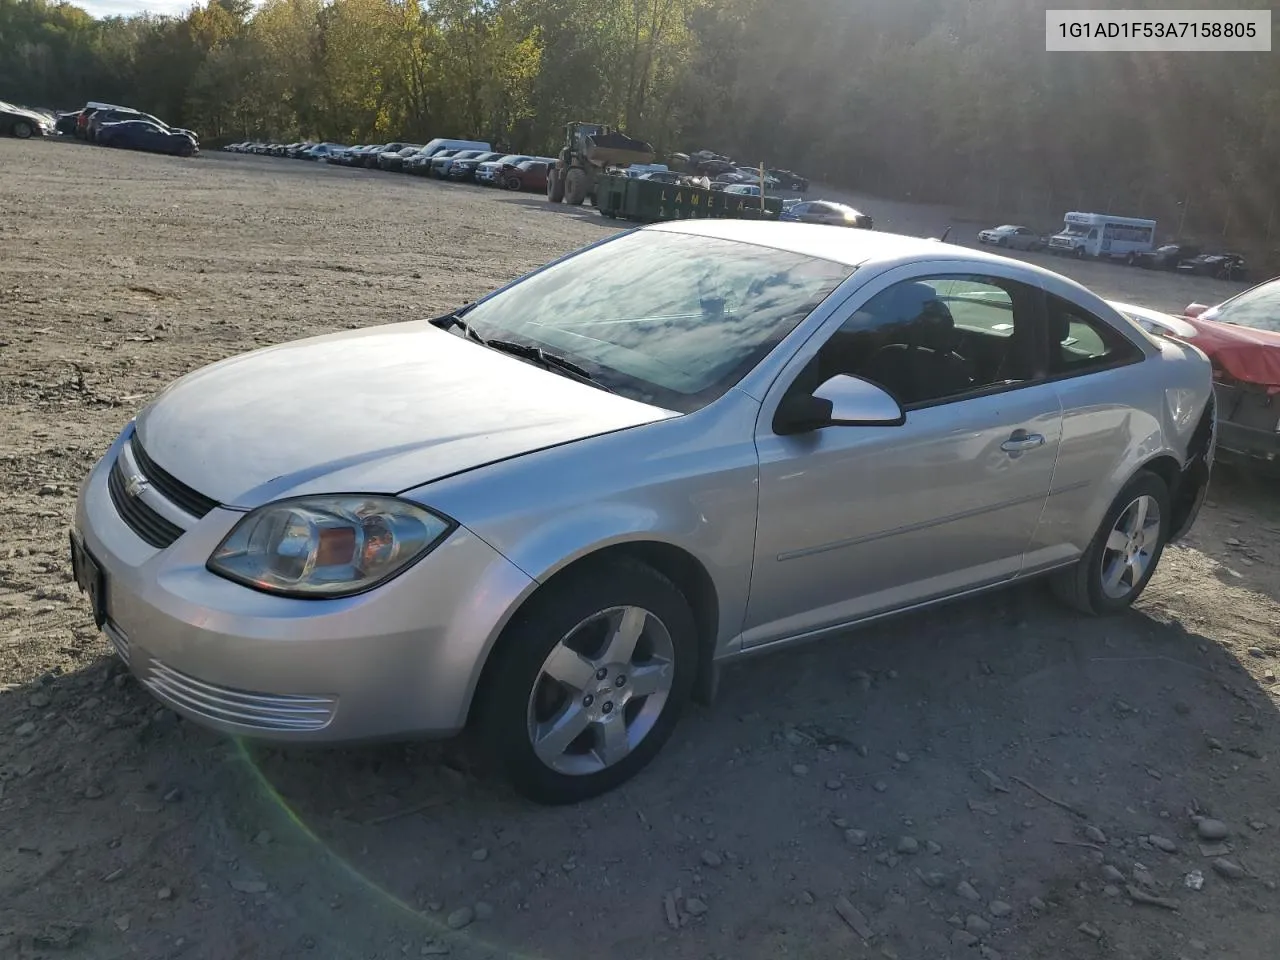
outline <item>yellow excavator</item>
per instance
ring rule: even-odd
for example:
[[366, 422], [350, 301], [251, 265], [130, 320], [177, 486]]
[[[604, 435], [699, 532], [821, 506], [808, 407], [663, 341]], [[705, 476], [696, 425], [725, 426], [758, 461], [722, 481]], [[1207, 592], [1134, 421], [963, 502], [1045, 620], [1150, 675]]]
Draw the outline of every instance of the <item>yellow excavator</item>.
[[595, 204], [597, 178], [608, 169], [624, 168], [633, 164], [648, 164], [654, 160], [654, 148], [647, 142], [634, 139], [603, 124], [575, 122], [566, 125], [565, 141], [554, 168], [549, 171], [547, 179], [547, 197], [550, 202], [580, 205], [587, 199]]

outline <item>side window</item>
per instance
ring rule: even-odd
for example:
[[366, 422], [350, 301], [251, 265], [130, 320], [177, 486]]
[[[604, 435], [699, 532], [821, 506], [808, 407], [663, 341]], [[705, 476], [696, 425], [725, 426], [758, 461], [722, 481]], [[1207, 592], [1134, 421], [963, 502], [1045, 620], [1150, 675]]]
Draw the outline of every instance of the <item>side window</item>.
[[1056, 376], [1086, 373], [1140, 360], [1142, 356], [1141, 350], [1103, 320], [1059, 297], [1047, 295], [1049, 330], [1049, 374]]
[[800, 379], [811, 389], [838, 373], [858, 376], [885, 388], [905, 407], [932, 405], [999, 387], [1014, 386], [1037, 376], [1035, 327], [1039, 292], [1012, 281], [967, 275], [933, 277], [898, 283], [874, 296], [835, 332]]

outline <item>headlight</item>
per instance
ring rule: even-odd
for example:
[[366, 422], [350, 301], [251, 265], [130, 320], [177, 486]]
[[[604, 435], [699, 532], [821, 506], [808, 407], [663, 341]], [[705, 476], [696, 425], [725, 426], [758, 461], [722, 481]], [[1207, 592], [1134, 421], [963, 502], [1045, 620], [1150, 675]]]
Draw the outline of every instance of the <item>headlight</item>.
[[212, 573], [267, 592], [306, 598], [335, 598], [364, 592], [391, 578], [425, 555], [448, 535], [455, 524], [419, 506], [392, 497], [347, 495], [306, 497], [269, 504], [249, 513], [235, 526], [210, 557], [207, 566]]

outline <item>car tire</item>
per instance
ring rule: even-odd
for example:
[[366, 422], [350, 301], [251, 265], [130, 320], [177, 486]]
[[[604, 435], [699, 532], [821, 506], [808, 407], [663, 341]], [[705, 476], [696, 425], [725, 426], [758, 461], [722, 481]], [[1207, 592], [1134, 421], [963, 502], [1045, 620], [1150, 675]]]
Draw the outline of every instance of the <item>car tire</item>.
[[[1164, 481], [1154, 473], [1145, 470], [1139, 472], [1127, 483], [1108, 510], [1095, 536], [1077, 564], [1050, 576], [1050, 585], [1057, 598], [1077, 611], [1093, 616], [1109, 615], [1125, 610], [1140, 596], [1157, 567], [1170, 533], [1171, 505], [1170, 493]], [[1143, 535], [1137, 541], [1140, 546], [1135, 556], [1140, 559], [1140, 567], [1125, 563], [1125, 558], [1133, 543], [1126, 528], [1131, 528], [1136, 520], [1143, 520]], [[1149, 521], [1152, 508], [1158, 512], [1154, 525]], [[1118, 563], [1120, 571], [1118, 582], [1113, 579]], [[1121, 544], [1117, 536], [1127, 541]]]
[[[477, 732], [489, 758], [518, 793], [535, 802], [550, 805], [576, 803], [607, 792], [634, 776], [652, 760], [672, 733], [691, 694], [698, 662], [698, 639], [694, 618], [685, 596], [670, 580], [650, 567], [633, 561], [616, 561], [572, 572], [535, 594], [506, 629], [491, 657], [478, 707]], [[623, 633], [618, 624], [625, 624], [634, 636], [631, 655], [606, 664], [608, 638]], [[642, 674], [648, 694], [633, 692], [631, 683]], [[555, 662], [557, 674], [571, 678], [571, 684], [553, 678], [547, 667]], [[534, 746], [542, 729], [541, 750]], [[614, 697], [626, 697], [616, 707]]]
[[512, 175], [507, 178], [504, 182], [504, 186], [507, 190], [514, 191], [520, 191], [522, 188], [522, 182], [519, 177]]
[[1074, 247], [1073, 254], [1076, 259], [1085, 259], [1085, 249], [1082, 247]]
[[1137, 265], [1137, 257], [1135, 253], [1131, 252], [1126, 256], [1125, 264], [1131, 267]]
[[20, 139], [28, 139], [33, 135], [34, 129], [30, 123], [23, 120], [19, 120], [14, 123], [11, 129], [13, 136]]

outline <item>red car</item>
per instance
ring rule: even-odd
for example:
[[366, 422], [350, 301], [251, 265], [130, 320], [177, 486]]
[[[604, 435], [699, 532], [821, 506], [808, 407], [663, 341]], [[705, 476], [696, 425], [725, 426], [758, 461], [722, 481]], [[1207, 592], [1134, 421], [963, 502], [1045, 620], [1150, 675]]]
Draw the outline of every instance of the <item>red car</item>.
[[545, 193], [547, 188], [547, 175], [552, 163], [542, 160], [528, 160], [515, 165], [504, 165], [499, 174], [500, 181], [506, 189], [520, 191], [520, 190], [535, 191]]
[[1193, 302], [1184, 311], [1186, 320], [1195, 328], [1195, 335], [1180, 337], [1206, 353], [1213, 366], [1217, 407], [1219, 460], [1258, 468], [1270, 475], [1280, 477], [1280, 277], [1259, 284], [1213, 307]]

